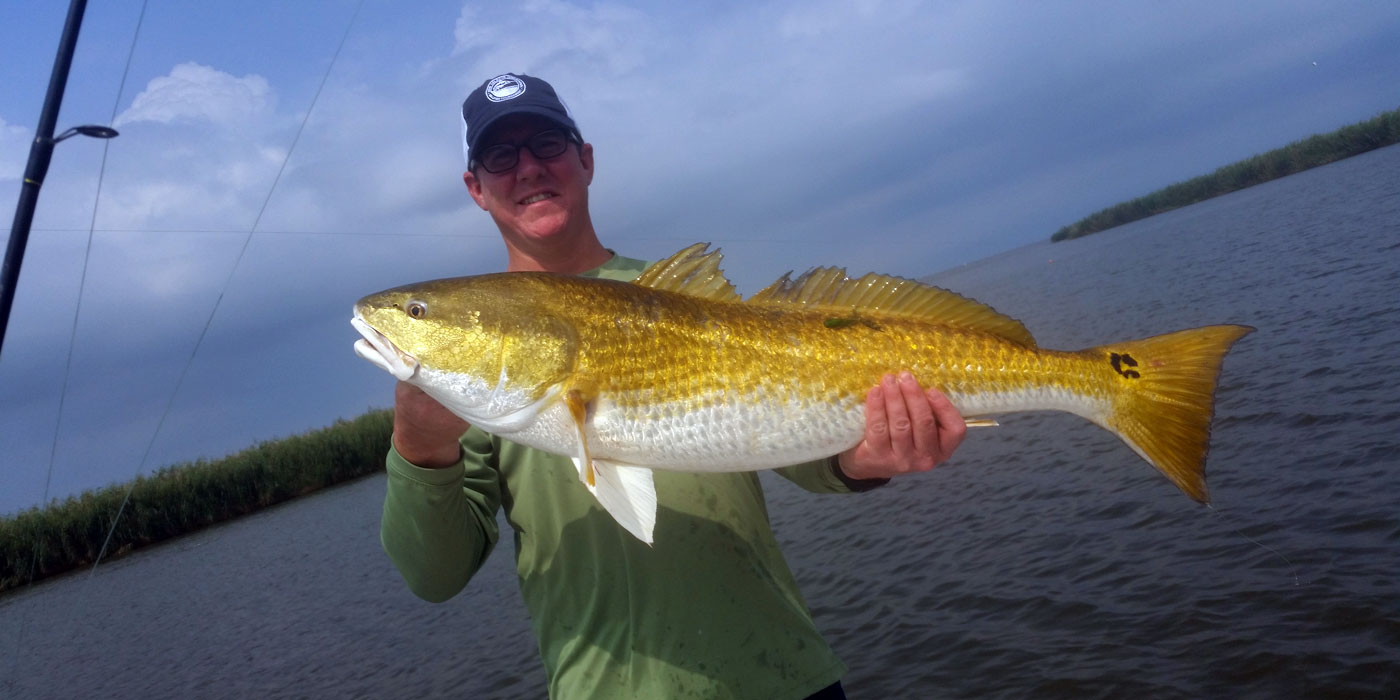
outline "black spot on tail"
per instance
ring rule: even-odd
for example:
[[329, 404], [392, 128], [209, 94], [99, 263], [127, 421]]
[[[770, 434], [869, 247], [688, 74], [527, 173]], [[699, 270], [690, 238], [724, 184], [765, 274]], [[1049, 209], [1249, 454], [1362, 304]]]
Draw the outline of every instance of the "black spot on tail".
[[1130, 367], [1134, 367], [1138, 366], [1138, 362], [1129, 354], [1110, 353], [1110, 362], [1115, 372], [1126, 378], [1133, 379], [1140, 378], [1140, 373], [1132, 369], [1124, 369], [1124, 366]]

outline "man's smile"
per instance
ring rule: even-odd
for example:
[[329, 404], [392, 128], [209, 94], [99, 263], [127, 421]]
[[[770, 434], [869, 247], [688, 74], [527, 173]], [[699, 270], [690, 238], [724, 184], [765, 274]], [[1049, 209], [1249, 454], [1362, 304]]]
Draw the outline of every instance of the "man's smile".
[[520, 205], [528, 205], [556, 197], [557, 195], [551, 192], [541, 192], [527, 197], [520, 201]]

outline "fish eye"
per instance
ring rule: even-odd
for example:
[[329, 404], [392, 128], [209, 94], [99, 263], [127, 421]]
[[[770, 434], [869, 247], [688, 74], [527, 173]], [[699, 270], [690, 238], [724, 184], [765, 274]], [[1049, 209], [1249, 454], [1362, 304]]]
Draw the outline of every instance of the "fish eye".
[[426, 304], [420, 301], [415, 300], [407, 302], [405, 309], [409, 316], [415, 319], [420, 319], [425, 317], [427, 313], [427, 308]]

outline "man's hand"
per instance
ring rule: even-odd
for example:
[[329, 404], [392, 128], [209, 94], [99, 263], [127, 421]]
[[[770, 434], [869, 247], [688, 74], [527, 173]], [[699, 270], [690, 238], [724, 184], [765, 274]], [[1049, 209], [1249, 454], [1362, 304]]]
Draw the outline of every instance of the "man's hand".
[[852, 480], [885, 479], [902, 474], [929, 470], [948, 459], [965, 437], [966, 423], [958, 411], [938, 389], [923, 390], [911, 373], [903, 372], [898, 376], [886, 374], [880, 384], [869, 391], [866, 398], [866, 427], [864, 441], [838, 456], [840, 469]]
[[416, 386], [400, 381], [395, 388], [393, 443], [399, 454], [412, 464], [424, 468], [444, 468], [454, 465], [462, 456], [458, 438], [469, 429], [469, 424], [449, 411]]

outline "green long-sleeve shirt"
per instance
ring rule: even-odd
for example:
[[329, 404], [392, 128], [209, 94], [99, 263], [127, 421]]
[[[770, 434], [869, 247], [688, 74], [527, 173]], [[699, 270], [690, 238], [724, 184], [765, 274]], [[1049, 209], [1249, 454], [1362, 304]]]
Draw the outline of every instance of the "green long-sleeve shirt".
[[[571, 460], [500, 439], [474, 427], [461, 437], [464, 459], [447, 469], [424, 469], [412, 465], [391, 449], [387, 461], [388, 485], [381, 530], [382, 545], [415, 594], [431, 601], [443, 601], [461, 591], [499, 540], [496, 513], [502, 506], [514, 531], [517, 574], [546, 668], [551, 698], [742, 698], [763, 699], [802, 698], [838, 680], [846, 669], [818, 633], [771, 531], [761, 485], [754, 472], [712, 473], [655, 472], [658, 509], [652, 548], [619, 527], [581, 484]], [[777, 470], [784, 476], [812, 492], [850, 491], [823, 461]], [[646, 267], [643, 261], [616, 256], [589, 275], [630, 281]]]

